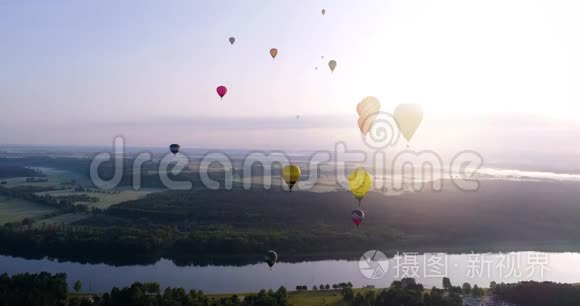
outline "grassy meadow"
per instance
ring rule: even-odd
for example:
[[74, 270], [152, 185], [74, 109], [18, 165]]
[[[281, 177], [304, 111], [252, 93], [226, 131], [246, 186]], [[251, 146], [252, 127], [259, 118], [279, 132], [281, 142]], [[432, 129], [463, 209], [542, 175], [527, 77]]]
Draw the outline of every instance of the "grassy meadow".
[[9, 222], [16, 222], [20, 221], [25, 218], [35, 218], [52, 213], [56, 211], [56, 209], [25, 200], [10, 198], [5, 197], [0, 195], [0, 225]]
[[[339, 290], [319, 290], [315, 291], [310, 289], [307, 291], [288, 291], [288, 304], [294, 306], [344, 306], [349, 305], [343, 299]], [[241, 299], [246, 295], [255, 294], [256, 293], [240, 293], [236, 294], [218, 294], [208, 295], [213, 299], [227, 298], [236, 295]], [[367, 291], [374, 290], [380, 290], [378, 289], [353, 288], [354, 294], [360, 293], [364, 295]]]
[[76, 191], [72, 188], [70, 189], [49, 191], [35, 193], [38, 195], [48, 194], [57, 197], [64, 196], [87, 195], [87, 196], [97, 198], [98, 202], [78, 202], [75, 204], [85, 204], [90, 207], [94, 207], [104, 209], [116, 204], [127, 201], [136, 200], [144, 197], [148, 194], [158, 191], [157, 189], [145, 189], [135, 190], [128, 188], [122, 189], [115, 193], [111, 193], [87, 191]]

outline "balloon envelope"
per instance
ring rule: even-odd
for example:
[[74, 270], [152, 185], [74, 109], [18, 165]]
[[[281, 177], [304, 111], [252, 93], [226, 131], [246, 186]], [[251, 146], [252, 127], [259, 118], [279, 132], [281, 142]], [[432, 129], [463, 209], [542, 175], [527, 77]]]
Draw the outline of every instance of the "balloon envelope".
[[328, 64], [330, 69], [331, 69], [332, 73], [334, 71], [337, 65], [337, 62], [334, 60], [330, 60]]
[[232, 44], [234, 44], [236, 39], [233, 37], [229, 37], [229, 40], [230, 44], [234, 45]]
[[363, 211], [360, 209], [356, 209], [352, 211], [352, 221], [357, 227], [361, 224], [365, 217], [364, 211]]
[[282, 172], [282, 176], [291, 191], [293, 187], [299, 180], [301, 175], [301, 171], [299, 167], [295, 165], [288, 165], [283, 168]]
[[325, 15], [325, 11], [326, 13], [325, 9], [322, 9], [321, 11], [322, 15]]
[[357, 104], [357, 113], [359, 114], [358, 125], [361, 132], [365, 137], [370, 130], [380, 111], [380, 103], [378, 99], [369, 95]]
[[359, 167], [354, 170], [348, 177], [349, 185], [351, 192], [354, 196], [359, 201], [363, 199], [366, 194], [370, 189], [372, 184], [372, 178], [370, 174], [363, 168]]
[[223, 86], [218, 86], [216, 89], [217, 92], [220, 97], [221, 98], [222, 98], [226, 95], [227, 91], [227, 88], [226, 87], [222, 85]]
[[278, 52], [279, 51], [275, 48], [271, 48], [273, 49], [270, 49], [270, 55], [271, 55], [273, 59], [277, 56]]
[[423, 110], [421, 106], [417, 104], [401, 104], [396, 107], [394, 114], [395, 121], [396, 121], [400, 131], [403, 135], [407, 141], [410, 141], [421, 123], [423, 118]]
[[277, 259], [277, 254], [275, 251], [269, 250], [271, 251], [266, 252], [265, 257], [265, 259], [270, 268], [271, 267], [276, 263]]
[[171, 153], [175, 154], [174, 155], [178, 153], [180, 149], [180, 145], [178, 144], [171, 144], [169, 147]]

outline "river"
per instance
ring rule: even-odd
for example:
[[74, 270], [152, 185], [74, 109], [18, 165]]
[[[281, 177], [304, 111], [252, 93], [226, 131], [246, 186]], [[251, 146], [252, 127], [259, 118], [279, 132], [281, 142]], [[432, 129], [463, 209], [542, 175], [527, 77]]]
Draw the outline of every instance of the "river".
[[85, 264], [69, 262], [59, 262], [45, 258], [38, 260], [6, 256], [0, 256], [0, 271], [11, 274], [28, 272], [33, 273], [44, 271], [54, 273], [65, 272], [68, 277], [69, 285], [80, 279], [83, 284], [83, 291], [92, 292], [107, 292], [114, 286], [120, 287], [127, 286], [136, 281], [145, 282], [157, 282], [163, 287], [175, 287], [194, 288], [210, 293], [254, 292], [263, 289], [275, 289], [282, 285], [293, 291], [296, 285], [306, 285], [310, 288], [315, 285], [351, 282], [356, 287], [371, 285], [379, 288], [388, 286], [393, 280], [408, 276], [415, 278], [427, 287], [440, 286], [442, 277], [447, 275], [455, 286], [467, 282], [488, 288], [490, 281], [503, 282], [514, 282], [528, 280], [574, 283], [580, 282], [580, 253], [514, 252], [516, 253], [456, 254], [403, 254], [380, 261], [380, 253], [366, 266], [364, 260], [331, 260], [294, 263], [279, 262], [271, 269], [264, 263], [241, 266], [177, 266], [171, 260], [162, 259], [151, 265], [115, 266], [103, 264]]

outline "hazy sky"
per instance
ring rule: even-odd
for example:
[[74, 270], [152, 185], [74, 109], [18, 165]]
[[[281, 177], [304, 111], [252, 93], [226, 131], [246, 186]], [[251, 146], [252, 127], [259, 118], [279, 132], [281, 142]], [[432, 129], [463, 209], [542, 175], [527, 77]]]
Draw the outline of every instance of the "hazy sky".
[[[67, 144], [108, 144], [115, 135], [124, 135], [130, 145], [161, 145], [177, 142], [189, 147], [309, 148], [317, 144], [328, 145], [339, 140], [360, 144], [355, 106], [365, 95], [379, 97], [384, 111], [391, 111], [399, 103], [421, 103], [425, 109], [425, 121], [417, 134], [416, 145], [423, 148], [442, 142], [459, 147], [467, 147], [485, 143], [511, 149], [521, 143], [544, 151], [548, 147], [578, 154], [579, 147], [566, 141], [567, 137], [580, 135], [577, 116], [580, 111], [580, 1], [487, 0], [391, 1], [295, 1], [28, 1], [0, 0], [0, 143]], [[221, 102], [215, 91], [217, 85], [226, 85], [230, 91]], [[331, 58], [339, 62], [335, 72], [330, 74], [327, 64]], [[278, 57], [274, 61], [267, 53], [272, 46], [279, 49]], [[228, 36], [236, 36], [236, 43], [231, 47]]]

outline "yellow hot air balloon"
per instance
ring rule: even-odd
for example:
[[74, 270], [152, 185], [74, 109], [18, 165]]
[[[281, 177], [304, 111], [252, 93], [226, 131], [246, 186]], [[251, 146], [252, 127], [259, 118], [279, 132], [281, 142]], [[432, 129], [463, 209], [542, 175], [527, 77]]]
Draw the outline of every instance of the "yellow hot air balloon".
[[358, 125], [364, 137], [367, 135], [371, 128], [380, 111], [380, 103], [378, 99], [369, 95], [357, 104], [357, 113], [359, 114]]
[[282, 172], [282, 176], [285, 181], [287, 184], [291, 193], [293, 186], [299, 181], [301, 174], [301, 172], [300, 168], [296, 165], [288, 165], [283, 168]]
[[334, 71], [337, 65], [337, 62], [334, 60], [330, 60], [328, 64], [330, 69], [331, 69], [332, 73]]
[[277, 55], [278, 54], [278, 50], [276, 48], [272, 48], [271, 50], [270, 48], [270, 55], [271, 55], [274, 60]]
[[417, 129], [422, 122], [423, 114], [423, 110], [421, 106], [417, 104], [401, 104], [396, 107], [394, 113], [394, 117], [396, 121], [400, 131], [408, 142], [411, 140]]
[[355, 198], [359, 201], [359, 207], [361, 201], [370, 189], [372, 184], [372, 177], [363, 167], [356, 168], [349, 176], [348, 179], [350, 189]]

